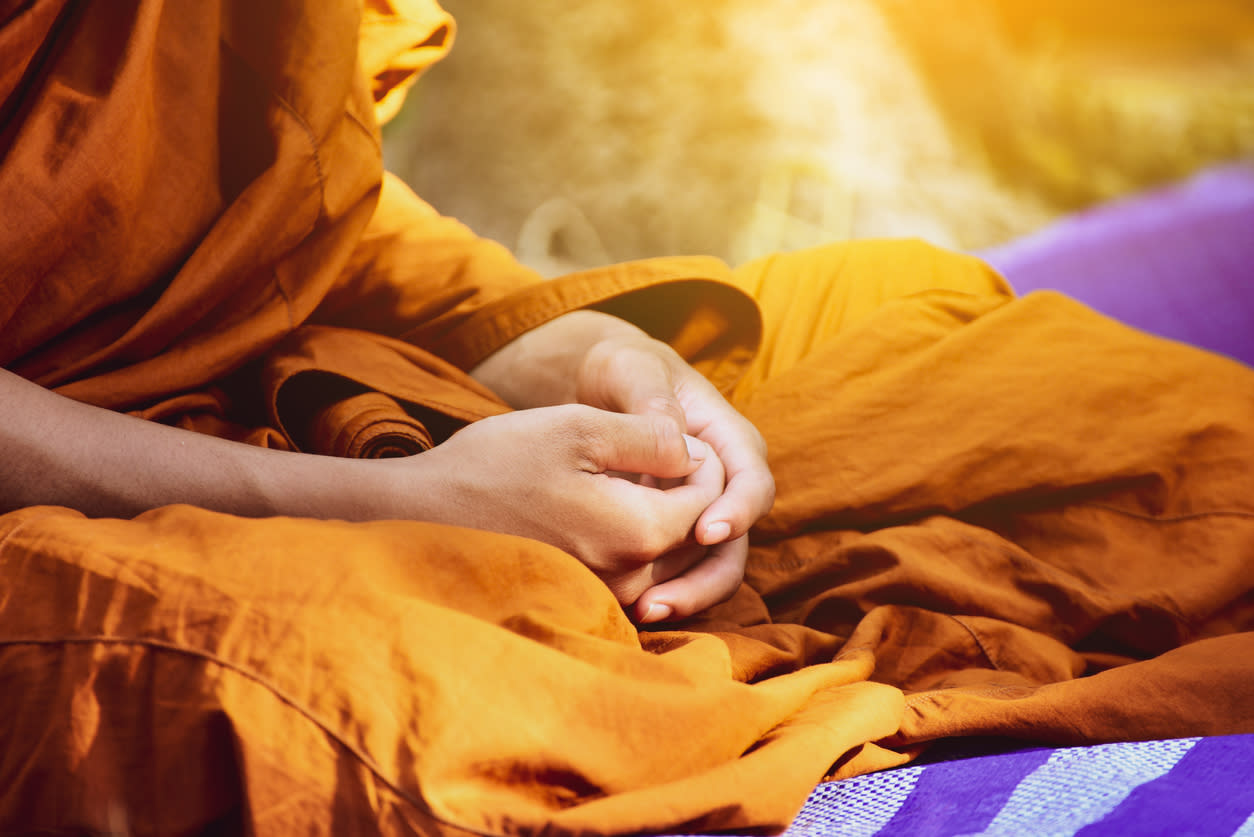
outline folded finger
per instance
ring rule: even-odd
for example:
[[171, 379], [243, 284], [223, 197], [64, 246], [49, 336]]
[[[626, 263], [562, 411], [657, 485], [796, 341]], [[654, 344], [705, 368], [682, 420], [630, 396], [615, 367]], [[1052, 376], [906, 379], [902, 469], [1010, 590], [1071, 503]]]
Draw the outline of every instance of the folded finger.
[[610, 586], [621, 603], [634, 603], [645, 591], [679, 576], [704, 559], [707, 549], [691, 542], [680, 546], [645, 564], [633, 572], [615, 580]]
[[769, 511], [774, 499], [774, 480], [764, 467], [733, 474], [719, 497], [711, 503], [701, 515], [696, 526], [697, 541], [708, 546], [740, 538], [760, 519]]
[[710, 452], [691, 475], [681, 484], [664, 490], [601, 474], [592, 475], [600, 481], [594, 490], [598, 499], [591, 500], [598, 508], [614, 509], [613, 518], [621, 522], [612, 537], [616, 551], [627, 559], [642, 563], [654, 561], [682, 544], [695, 542], [694, 526], [700, 515], [722, 491], [724, 477], [721, 462]]
[[743, 580], [748, 551], [747, 538], [741, 537], [709, 550], [703, 559], [678, 576], [648, 589], [637, 599], [633, 607], [635, 617], [642, 624], [650, 624], [669, 619], [680, 619], [700, 612], [731, 597], [739, 587]]

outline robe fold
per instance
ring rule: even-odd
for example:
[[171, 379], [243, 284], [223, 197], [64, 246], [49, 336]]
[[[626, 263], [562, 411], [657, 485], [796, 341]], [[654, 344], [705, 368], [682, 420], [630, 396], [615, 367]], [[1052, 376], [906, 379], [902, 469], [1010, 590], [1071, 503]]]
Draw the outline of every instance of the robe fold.
[[466, 371], [523, 332], [576, 308], [613, 312], [671, 343], [763, 431], [779, 490], [776, 505], [754, 530], [745, 584], [731, 600], [685, 622], [639, 632], [601, 582], [571, 555], [529, 539], [423, 523], [244, 519], [179, 505], [124, 520], [90, 519], [71, 509], [35, 506], [0, 516], [0, 830], [56, 832], [579, 835], [784, 828], [816, 781], [903, 764], [937, 738], [986, 734], [1065, 744], [1254, 731], [1254, 370], [1219, 356], [1138, 333], [1053, 293], [1019, 298], [982, 262], [912, 242], [856, 242], [764, 259], [734, 270], [706, 257], [653, 259], [543, 281], [498, 246], [437, 213], [382, 170], [377, 120], [394, 112], [409, 83], [452, 45], [453, 21], [428, 0], [294, 3], [33, 0], [0, 5], [0, 365], [74, 399], [241, 442], [341, 456], [419, 455], [467, 423], [509, 409]]

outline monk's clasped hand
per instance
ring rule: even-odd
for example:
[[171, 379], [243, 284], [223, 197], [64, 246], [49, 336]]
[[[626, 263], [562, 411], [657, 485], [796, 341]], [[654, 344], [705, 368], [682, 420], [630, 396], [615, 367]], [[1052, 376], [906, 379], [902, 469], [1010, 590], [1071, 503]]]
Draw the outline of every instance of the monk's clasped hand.
[[707, 552], [685, 572], [650, 588], [634, 603], [635, 616], [644, 623], [688, 616], [730, 597], [742, 582], [748, 551], [748, 529], [770, 509], [774, 498], [774, 481], [767, 465], [765, 441], [755, 427], [726, 401], [716, 388], [665, 344], [641, 334], [626, 334], [600, 341], [586, 353], [578, 376], [577, 397], [580, 402], [632, 415], [663, 417], [673, 422], [678, 429], [708, 443], [726, 469], [726, 484], [722, 492], [701, 514], [694, 529], [697, 542]]
[[683, 574], [705, 554], [692, 533], [699, 516], [722, 494], [726, 479], [721, 461], [705, 442], [683, 433], [666, 417], [622, 414], [583, 405], [567, 405], [523, 410], [477, 421], [419, 458], [421, 466], [440, 472], [439, 505], [426, 510], [425, 517], [434, 521], [523, 536], [549, 543], [577, 557], [598, 575], [625, 607], [632, 607], [644, 592]]

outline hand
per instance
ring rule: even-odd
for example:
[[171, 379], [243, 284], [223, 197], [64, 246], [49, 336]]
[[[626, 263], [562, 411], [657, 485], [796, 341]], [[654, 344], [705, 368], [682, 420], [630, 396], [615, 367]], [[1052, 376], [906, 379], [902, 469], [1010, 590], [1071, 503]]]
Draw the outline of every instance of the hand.
[[[625, 607], [636, 604], [641, 594], [684, 573], [702, 556], [693, 539], [693, 524], [722, 491], [725, 477], [721, 463], [705, 443], [682, 433], [674, 421], [664, 417], [623, 415], [579, 405], [524, 410], [478, 421], [420, 457], [390, 461], [398, 469], [422, 467], [424, 473], [440, 475], [430, 488], [441, 501], [423, 509], [423, 519], [530, 537], [560, 547], [592, 568]], [[640, 482], [622, 478], [618, 473], [648, 475]]]
[[585, 355], [576, 380], [576, 397], [582, 403], [628, 414], [667, 417], [679, 429], [709, 443], [726, 469], [727, 483], [723, 493], [701, 514], [695, 528], [697, 543], [710, 548], [704, 558], [685, 573], [648, 589], [635, 603], [636, 617], [645, 623], [688, 616], [730, 597], [742, 582], [748, 549], [748, 529], [769, 510], [774, 498], [774, 482], [767, 465], [765, 443], [756, 428], [738, 413], [705, 378], [685, 363], [670, 347], [641, 333], [625, 333], [597, 342]]
[[623, 320], [599, 312], [575, 311], [524, 334], [481, 363], [471, 374], [516, 407], [579, 402], [614, 412], [666, 418], [681, 432], [691, 433], [713, 447], [728, 476], [724, 491], [700, 516], [696, 526], [697, 550], [690, 550], [691, 569], [649, 589], [635, 602], [635, 618], [645, 623], [689, 616], [732, 596], [742, 580], [747, 553], [747, 530], [771, 508], [775, 485], [765, 460], [765, 445], [760, 434], [720, 393], [671, 349]]

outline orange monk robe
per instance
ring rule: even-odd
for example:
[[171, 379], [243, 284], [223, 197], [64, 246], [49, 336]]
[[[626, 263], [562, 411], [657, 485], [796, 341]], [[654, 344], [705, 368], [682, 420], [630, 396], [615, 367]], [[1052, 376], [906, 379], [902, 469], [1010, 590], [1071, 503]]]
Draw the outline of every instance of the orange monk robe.
[[675, 629], [638, 634], [600, 582], [570, 555], [525, 539], [410, 522], [253, 521], [176, 506], [128, 520], [89, 520], [69, 509], [30, 507], [0, 519], [0, 829], [290, 833], [588, 834], [784, 826], [816, 780], [899, 764], [936, 737], [989, 733], [1064, 743], [1253, 731], [1254, 372], [1230, 361], [1135, 333], [1055, 295], [1016, 300], [980, 262], [909, 243], [862, 243], [767, 259], [733, 272], [708, 259], [655, 260], [542, 282], [497, 247], [434, 213], [381, 171], [374, 107], [395, 108], [397, 90], [449, 45], [452, 21], [426, 2], [285, 5], [38, 2], [0, 10], [0, 363], [68, 396], [230, 438], [348, 456], [420, 451], [467, 421], [507, 408], [462, 372], [518, 334], [568, 310], [594, 306], [626, 317], [674, 342], [767, 436], [780, 499], [756, 530], [746, 584], [733, 600]]

